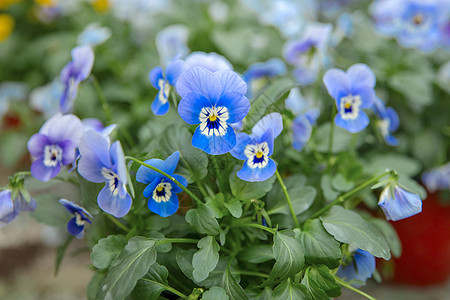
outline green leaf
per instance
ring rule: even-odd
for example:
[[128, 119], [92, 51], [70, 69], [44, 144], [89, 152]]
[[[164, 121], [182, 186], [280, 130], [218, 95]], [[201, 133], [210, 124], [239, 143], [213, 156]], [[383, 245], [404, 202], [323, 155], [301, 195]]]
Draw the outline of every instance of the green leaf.
[[170, 226], [170, 221], [168, 218], [159, 216], [160, 215], [152, 215], [154, 216], [147, 217], [145, 221], [147, 230], [155, 231], [159, 231], [166, 228]]
[[273, 255], [276, 261], [270, 274], [270, 278], [266, 281], [270, 282], [281, 280], [294, 275], [300, 271], [304, 264], [304, 252], [301, 240], [297, 238], [293, 230], [285, 230], [274, 233]]
[[[300, 214], [306, 211], [313, 203], [317, 193], [315, 188], [311, 186], [301, 186], [297, 187], [288, 188], [288, 192], [290, 196], [292, 205], [296, 214]], [[287, 215], [291, 215], [290, 211], [283, 193], [279, 193], [277, 202], [271, 201], [272, 202], [267, 201], [267, 207], [266, 209], [268, 214], [276, 214], [278, 213]]]
[[254, 125], [258, 121], [265, 115], [271, 112], [276, 111], [280, 111], [284, 108], [284, 104], [277, 108], [274, 108], [274, 106], [279, 99], [292, 88], [299, 86], [292, 78], [286, 77], [276, 79], [262, 91], [259, 94], [252, 102], [250, 110], [245, 119], [245, 130], [251, 129]]
[[239, 254], [239, 259], [250, 263], [256, 264], [265, 262], [274, 259], [273, 250], [271, 246], [269, 245], [260, 245], [256, 246], [250, 247], [241, 252], [240, 256]]
[[274, 182], [277, 177], [273, 176], [265, 181], [261, 182], [249, 182], [241, 180], [237, 177], [236, 172], [232, 172], [229, 177], [231, 190], [234, 197], [240, 200], [257, 199], [261, 198], [271, 189]]
[[240, 200], [236, 198], [232, 198], [229, 202], [224, 203], [224, 206], [228, 209], [232, 216], [236, 218], [240, 218], [242, 215], [243, 210], [242, 209], [242, 204]]
[[370, 222], [376, 226], [378, 230], [382, 233], [386, 240], [390, 248], [392, 255], [397, 258], [401, 256], [402, 250], [402, 245], [397, 233], [393, 227], [390, 223], [384, 220], [371, 218]]
[[190, 209], [186, 214], [185, 218], [187, 223], [193, 226], [199, 233], [214, 236], [218, 235], [220, 229], [219, 225], [217, 221], [213, 216], [212, 212], [205, 204], [199, 203], [197, 209]]
[[310, 300], [311, 298], [305, 286], [301, 284], [299, 284], [292, 282], [290, 278], [289, 278], [281, 284], [277, 286], [275, 290], [273, 292], [272, 299], [275, 300]]
[[202, 297], [202, 300], [228, 300], [229, 298], [224, 289], [220, 287], [214, 286], [204, 293]]
[[215, 218], [222, 218], [224, 215], [224, 206], [225, 198], [224, 194], [220, 193], [217, 194], [213, 196], [215, 197], [207, 197], [205, 198], [206, 202], [206, 206], [213, 212]]
[[[352, 133], [349, 132], [333, 124], [334, 130], [332, 152], [335, 153], [341, 152], [347, 150], [351, 143], [352, 137]], [[323, 152], [328, 152], [329, 142], [330, 126], [331, 122], [328, 122], [318, 127], [312, 139], [312, 140], [318, 151]]]
[[63, 244], [60, 245], [57, 249], [55, 265], [55, 268], [54, 275], [57, 276], [61, 263], [66, 253], [68, 247], [71, 241], [73, 240], [74, 236], [72, 235], [67, 235], [66, 239]]
[[138, 280], [142, 278], [145, 275], [156, 260], [156, 256], [155, 241], [144, 237], [136, 236], [129, 240], [128, 243], [112, 262], [107, 274], [105, 278], [101, 281], [98, 299], [124, 299], [134, 288]]
[[87, 180], [77, 173], [79, 182], [80, 183], [81, 199], [82, 206], [94, 216], [98, 214], [100, 211], [99, 207], [97, 203], [97, 198], [99, 193], [104, 186], [104, 184], [94, 183]]
[[168, 282], [167, 278], [169, 273], [166, 267], [162, 266], [155, 262], [150, 268], [145, 277], [139, 279], [134, 290], [133, 289], [132, 295], [134, 299], [145, 300], [157, 300], [162, 292], [170, 288]]
[[390, 258], [389, 246], [383, 236], [374, 225], [365, 220], [357, 213], [343, 208], [339, 206], [333, 206], [327, 215], [321, 218], [323, 224], [328, 233], [334, 236], [336, 240], [341, 241], [339, 242], [350, 244], [356, 247], [369, 252], [374, 256], [383, 258], [388, 261]]
[[66, 228], [67, 224], [71, 217], [71, 215], [58, 201], [60, 197], [48, 194], [43, 194], [35, 197], [34, 198], [37, 204], [36, 209], [30, 213], [33, 218], [40, 222], [53, 227]]
[[120, 253], [127, 243], [127, 239], [122, 235], [111, 235], [106, 238], [100, 239], [97, 244], [93, 247], [91, 255], [91, 260], [94, 266], [99, 269], [103, 269], [107, 268], [116, 256]]
[[336, 176], [332, 178], [331, 183], [332, 187], [337, 191], [344, 192], [346, 192], [350, 190], [355, 186], [354, 182], [348, 181], [347, 180], [342, 174], [337, 174]]
[[95, 273], [89, 283], [87, 287], [87, 299], [90, 300], [96, 300], [99, 289], [100, 283], [104, 277], [104, 274], [96, 273]]
[[322, 190], [324, 196], [327, 201], [331, 201], [337, 198], [340, 194], [339, 192], [334, 190], [332, 184], [332, 179], [330, 175], [326, 174], [321, 177], [321, 182], [320, 182]]
[[[160, 253], [167, 253], [171, 251], [172, 249], [172, 243], [162, 243], [164, 244], [157, 245], [156, 248], [157, 252]], [[156, 231], [150, 231], [148, 235], [148, 237], [156, 240], [157, 241], [165, 239], [165, 235], [163, 233]]]
[[219, 253], [220, 247], [213, 236], [208, 236], [201, 239], [197, 244], [199, 250], [194, 254], [192, 262], [193, 269], [193, 277], [195, 281], [200, 282], [204, 280], [208, 277], [210, 272], [214, 270], [219, 260]]
[[169, 155], [176, 151], [180, 151], [180, 160], [176, 170], [176, 173], [183, 176], [190, 182], [201, 180], [203, 178], [207, 175], [208, 167], [208, 159], [206, 154], [202, 151], [193, 147], [192, 144], [192, 135], [185, 126], [172, 126], [163, 132], [159, 145], [158, 143], [160, 151], [168, 156]]
[[420, 164], [415, 160], [407, 156], [402, 155], [398, 154], [381, 154], [376, 156], [367, 164], [365, 164], [365, 168], [367, 173], [376, 175], [385, 172], [386, 169], [396, 170], [397, 172], [406, 176], [412, 177], [416, 175], [420, 172], [421, 168]]
[[313, 297], [315, 299], [319, 299], [328, 300], [330, 296], [333, 298], [341, 295], [341, 288], [336, 282], [334, 276], [330, 272], [327, 266], [321, 265], [310, 266], [306, 271], [301, 283], [306, 286], [309, 292]]
[[392, 88], [403, 94], [408, 101], [412, 104], [422, 106], [431, 104], [433, 100], [432, 86], [429, 80], [420, 74], [414, 74], [414, 72], [407, 72], [395, 75], [392, 79], [388, 81]]
[[323, 264], [331, 268], [335, 268], [339, 266], [341, 257], [340, 243], [333, 238], [324, 228], [318, 219], [314, 219], [310, 220], [307, 220], [304, 225], [303, 230], [300, 235], [305, 251], [305, 262], [312, 265], [319, 264]]
[[234, 276], [233, 277], [228, 267], [223, 274], [222, 280], [220, 285], [226, 292], [230, 299], [235, 299], [244, 300], [248, 299], [248, 297], [243, 289], [239, 284]]

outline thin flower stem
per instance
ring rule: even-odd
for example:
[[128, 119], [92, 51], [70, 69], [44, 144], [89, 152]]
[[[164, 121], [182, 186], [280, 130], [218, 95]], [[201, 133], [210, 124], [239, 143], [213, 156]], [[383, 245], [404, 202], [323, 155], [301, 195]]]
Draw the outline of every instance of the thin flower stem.
[[274, 228], [270, 228], [259, 224], [252, 223], [248, 223], [246, 224], [241, 224], [233, 226], [231, 227], [251, 227], [256, 228], [267, 231], [268, 232], [272, 234], [275, 234], [276, 230]]
[[241, 270], [237, 271], [234, 271], [231, 273], [236, 274], [245, 275], [261, 277], [265, 278], [269, 278], [269, 275], [267, 274], [256, 272], [246, 271]]
[[167, 178], [176, 184], [192, 198], [198, 203], [202, 203], [202, 201], [183, 185], [172, 176], [157, 168], [146, 163], [135, 158], [130, 156], [126, 156], [125, 159], [129, 159], [143, 166], [151, 169], [159, 173]]
[[335, 125], [334, 122], [334, 118], [337, 111], [337, 109], [335, 105], [333, 105], [331, 116], [329, 139], [328, 150], [328, 160], [330, 165], [333, 149], [334, 129]]
[[373, 184], [377, 182], [378, 180], [387, 175], [392, 173], [392, 171], [386, 171], [386, 172], [367, 181], [358, 186], [352, 190], [340, 196], [332, 202], [327, 205], [314, 213], [310, 218], [311, 219], [315, 218], [321, 215], [333, 206], [344, 201], [360, 191], [368, 186]]
[[275, 173], [278, 180], [283, 191], [292, 217], [295, 225], [298, 228], [300, 228], [300, 225], [296, 215], [289, 195], [286, 187], [277, 169]]
[[376, 298], [374, 298], [362, 291], [358, 289], [353, 287], [349, 284], [338, 277], [336, 275], [335, 278], [336, 282], [342, 286], [347, 288], [367, 298], [371, 300], [376, 300]]
[[104, 95], [101, 88], [99, 83], [95, 76], [91, 75], [92, 81], [95, 87], [95, 89], [101, 103], [101, 104], [106, 116], [108, 124], [112, 124], [112, 116], [111, 111]]
[[16, 176], [21, 176], [25, 177], [26, 176], [30, 176], [32, 175], [30, 171], [19, 171], [21, 172], [17, 172], [13, 175]]
[[143, 277], [145, 278], [141, 278], [141, 280], [147, 281], [160, 286], [166, 290], [173, 293], [174, 294], [184, 299], [186, 299], [188, 296], [180, 292], [174, 288], [168, 285], [164, 284], [160, 282], [154, 281], [150, 279]]
[[130, 231], [130, 228], [129, 228], [125, 225], [117, 220], [116, 218], [109, 214], [105, 214], [108, 218], [109, 219], [116, 225], [125, 231], [128, 232]]

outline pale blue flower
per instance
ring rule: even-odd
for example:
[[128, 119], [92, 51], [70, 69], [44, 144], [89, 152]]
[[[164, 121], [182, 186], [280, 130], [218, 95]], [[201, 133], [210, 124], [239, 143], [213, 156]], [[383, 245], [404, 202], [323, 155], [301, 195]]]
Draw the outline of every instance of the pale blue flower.
[[396, 184], [390, 183], [383, 190], [380, 195], [378, 204], [382, 209], [385, 214], [387, 220], [397, 221], [414, 215], [422, 211], [422, 202], [418, 194], [411, 193], [405, 190]]
[[187, 47], [189, 35], [189, 30], [186, 26], [179, 24], [171, 25], [165, 28], [159, 32], [156, 36], [156, 47], [158, 51], [161, 62], [163, 66], [167, 66], [172, 60], [179, 58], [185, 57], [191, 50]]
[[186, 57], [185, 62], [185, 66], [187, 70], [193, 67], [202, 67], [207, 69], [212, 72], [215, 72], [221, 70], [233, 70], [233, 67], [229, 61], [223, 56], [213, 52], [207, 53], [198, 51], [192, 53]]
[[450, 162], [443, 165], [432, 169], [426, 172], [422, 176], [422, 180], [429, 192], [435, 192], [441, 190], [446, 191], [450, 190]]
[[107, 27], [102, 27], [97, 23], [89, 23], [85, 28], [79, 35], [78, 38], [78, 42], [77, 40], [78, 45], [85, 45], [93, 47], [97, 46], [104, 43], [105, 42], [110, 38], [112, 34], [111, 30]]

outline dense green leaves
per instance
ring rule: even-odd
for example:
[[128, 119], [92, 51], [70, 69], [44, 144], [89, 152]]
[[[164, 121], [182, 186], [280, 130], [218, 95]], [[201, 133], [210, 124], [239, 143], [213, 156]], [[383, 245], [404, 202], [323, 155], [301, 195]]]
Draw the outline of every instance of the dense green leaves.
[[167, 278], [169, 273], [166, 267], [162, 266], [155, 262], [150, 268], [146, 275], [138, 281], [135, 288], [132, 293], [133, 299], [146, 300], [155, 300], [159, 299], [160, 294], [165, 290], [170, 289]]
[[338, 297], [341, 293], [341, 289], [335, 280], [327, 266], [321, 265], [317, 265], [310, 267], [306, 270], [305, 274], [301, 283], [306, 286], [307, 289], [314, 299], [327, 300], [330, 298]]
[[273, 250], [271, 246], [269, 245], [260, 245], [256, 246], [250, 247], [244, 251], [240, 254], [239, 258], [244, 261], [251, 263], [255, 263], [256, 264], [265, 262], [274, 259]]
[[276, 232], [274, 236], [273, 253], [276, 262], [270, 274], [268, 281], [280, 281], [297, 273], [301, 270], [304, 264], [304, 252], [301, 240], [297, 238], [294, 231], [290, 230], [285, 230]]
[[226, 300], [230, 299], [223, 288], [215, 286], [214, 286], [204, 293], [202, 297], [202, 300]]
[[290, 278], [289, 278], [281, 284], [277, 286], [277, 287], [273, 292], [272, 299], [275, 300], [310, 300], [311, 298], [305, 286], [301, 284], [299, 284], [292, 282]]
[[276, 178], [277, 177], [273, 176], [267, 180], [262, 182], [249, 182], [241, 180], [237, 177], [235, 172], [232, 172], [229, 177], [231, 190], [235, 198], [242, 200], [255, 199], [259, 199], [263, 197], [272, 187], [272, 185]]
[[401, 242], [397, 234], [397, 233], [393, 227], [390, 223], [384, 220], [380, 219], [373, 219], [373, 218], [369, 221], [376, 226], [378, 230], [382, 233], [386, 240], [390, 248], [391, 252], [394, 257], [400, 257], [402, 252], [402, 247]]
[[227, 268], [223, 274], [222, 280], [220, 284], [220, 285], [226, 292], [230, 299], [235, 299], [244, 300], [248, 299], [248, 297], [243, 289], [239, 284], [235, 277], [230, 272], [229, 268]]
[[228, 209], [232, 216], [236, 218], [240, 218], [242, 214], [243, 210], [242, 209], [242, 204], [240, 200], [236, 198], [232, 198], [232, 199], [225, 203], [224, 202], [224, 206]]
[[213, 213], [205, 204], [199, 203], [197, 209], [190, 209], [186, 214], [185, 218], [187, 222], [191, 225], [200, 233], [214, 236], [219, 234], [219, 225], [216, 219], [214, 218]]
[[123, 249], [115, 259], [113, 260], [106, 276], [101, 282], [99, 292], [97, 296], [98, 299], [124, 299], [134, 288], [138, 280], [142, 278], [147, 273], [149, 269], [156, 260], [156, 256], [155, 241], [142, 237], [138, 236], [129, 240], [128, 244]]
[[[315, 188], [308, 186], [302, 186], [298, 187], [294, 187], [287, 190], [290, 196], [292, 205], [296, 214], [300, 214], [307, 210], [313, 203], [317, 193]], [[267, 212], [270, 214], [274, 214], [279, 213], [287, 215], [291, 215], [287, 204], [284, 195], [280, 193], [278, 196], [278, 201], [274, 202], [267, 202]]]
[[305, 251], [305, 262], [309, 264], [324, 264], [330, 268], [334, 268], [338, 267], [341, 256], [340, 243], [333, 238], [324, 228], [320, 221], [317, 219], [307, 220], [300, 235]]
[[218, 252], [220, 249], [220, 247], [213, 236], [208, 236], [201, 239], [197, 244], [199, 250], [194, 254], [192, 262], [193, 269], [193, 277], [195, 281], [200, 282], [204, 280], [208, 277], [210, 272], [214, 270], [219, 260], [219, 256]]
[[367, 251], [374, 255], [374, 256], [383, 258], [387, 260], [390, 259], [389, 245], [387, 243], [384, 237], [373, 224], [365, 220], [357, 213], [343, 208], [339, 206], [333, 206], [327, 215], [321, 218], [325, 229], [339, 241], [345, 243], [347, 243]]
[[93, 247], [91, 255], [91, 260], [94, 266], [99, 269], [109, 268], [108, 267], [113, 259], [120, 253], [127, 243], [127, 239], [122, 235], [111, 235], [106, 238], [99, 240], [97, 244]]

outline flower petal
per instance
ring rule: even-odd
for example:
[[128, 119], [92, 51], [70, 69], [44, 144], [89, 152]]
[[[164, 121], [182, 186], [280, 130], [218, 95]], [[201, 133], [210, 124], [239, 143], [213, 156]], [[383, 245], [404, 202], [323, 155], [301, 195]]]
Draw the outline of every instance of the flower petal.
[[247, 91], [247, 85], [245, 82], [238, 74], [231, 70], [227, 69], [223, 69], [214, 73], [218, 78], [222, 87], [222, 94], [230, 92], [236, 92], [245, 95]]
[[175, 86], [177, 81], [179, 77], [185, 69], [183, 60], [177, 59], [169, 63], [166, 69], [166, 78], [168, 81], [170, 85]]
[[151, 108], [152, 112], [156, 115], [165, 115], [168, 111], [170, 107], [170, 105], [169, 101], [167, 101], [164, 103], [163, 104], [160, 100], [159, 93], [160, 93], [159, 91], [152, 103]]
[[47, 181], [56, 176], [59, 172], [61, 168], [61, 166], [59, 163], [55, 165], [57, 166], [52, 167], [48, 167], [44, 165], [44, 158], [41, 158], [34, 160], [31, 166], [31, 172], [33, 176], [37, 179], [41, 181]]
[[131, 207], [132, 201], [130, 196], [127, 192], [124, 198], [120, 197], [119, 192], [117, 195], [113, 195], [108, 185], [105, 186], [100, 192], [97, 199], [98, 204], [101, 209], [107, 213], [112, 215], [116, 217], [116, 218], [120, 218], [126, 215], [129, 211]]
[[73, 67], [76, 73], [76, 80], [81, 81], [85, 80], [89, 75], [92, 69], [94, 61], [94, 52], [90, 46], [85, 45], [83, 46], [78, 46], [72, 49], [71, 53], [72, 57]]
[[422, 202], [419, 196], [415, 194], [408, 192], [399, 187], [398, 186], [394, 188], [394, 198], [392, 198], [389, 184], [382, 192], [380, 196], [380, 200], [378, 204], [384, 212], [388, 220], [397, 221], [414, 215], [422, 211]]
[[346, 95], [350, 89], [350, 81], [346, 73], [341, 70], [337, 69], [329, 69], [325, 74], [323, 78], [323, 81], [331, 97], [335, 99], [338, 99], [338, 94], [343, 91]]
[[161, 178], [156, 178], [148, 185], [147, 185], [143, 192], [144, 197], [147, 198], [151, 198], [153, 194], [153, 192], [158, 184], [161, 182]]
[[124, 154], [120, 141], [115, 141], [111, 146], [109, 150], [109, 153], [111, 161], [113, 165], [113, 169], [117, 174], [119, 178], [120, 181], [126, 185], [128, 176], [127, 175], [127, 167], [126, 169]]
[[[146, 160], [145, 163], [150, 165], [170, 175], [172, 175], [175, 170], [178, 163], [179, 157], [180, 155], [178, 151], [176, 151], [171, 155], [164, 161], [160, 159], [154, 159]], [[148, 184], [152, 182], [157, 178], [164, 178], [166, 177], [157, 172], [151, 169], [144, 166], [140, 166], [136, 174], [136, 180], [139, 182]]]
[[220, 95], [222, 90], [222, 87], [219, 80], [217, 76], [213, 73], [207, 69], [202, 67], [193, 67], [182, 73], [178, 79], [176, 85], [176, 89], [179, 95], [183, 98], [191, 92], [195, 92], [200, 94], [204, 96], [209, 99], [212, 103], [216, 102]]
[[149, 79], [153, 87], [159, 90], [160, 89], [159, 84], [159, 80], [164, 79], [163, 72], [162, 68], [158, 66], [158, 67], [153, 68], [149, 73]]
[[273, 132], [273, 137], [274, 139], [282, 132], [283, 128], [283, 122], [281, 114], [280, 114], [276, 112], [269, 114], [265, 116], [255, 124], [252, 130], [252, 135], [260, 137], [270, 128]]
[[178, 209], [179, 205], [178, 196], [174, 193], [173, 192], [170, 198], [167, 202], [157, 202], [152, 198], [149, 199], [148, 204], [148, 208], [153, 212], [163, 217], [167, 217], [171, 215], [175, 214]]
[[[183, 176], [176, 174], [172, 176], [185, 187], [188, 185], [188, 181]], [[172, 193], [179, 193], [183, 191], [178, 185], [172, 182], [171, 181], [172, 187]]]
[[264, 181], [268, 179], [274, 175], [276, 170], [276, 165], [274, 161], [270, 158], [267, 164], [264, 168], [250, 168], [246, 160], [244, 163], [243, 167], [237, 172], [237, 176], [241, 179], [245, 181], [253, 182], [260, 181]]
[[99, 183], [107, 181], [107, 179], [102, 174], [102, 168], [112, 169], [112, 164], [109, 157], [109, 138], [106, 137], [94, 131], [87, 131], [84, 135], [79, 148], [81, 156], [78, 163], [78, 173], [89, 181]]
[[5, 190], [0, 192], [0, 219], [1, 219], [12, 213], [14, 211], [14, 207], [13, 202], [11, 198], [11, 191], [7, 190]]
[[389, 131], [392, 132], [396, 131], [398, 128], [400, 124], [399, 117], [396, 111], [391, 107], [386, 107], [386, 113], [389, 120]]
[[46, 145], [51, 144], [51, 143], [47, 136], [39, 133], [32, 135], [27, 144], [28, 150], [29, 151], [31, 155], [38, 158], [43, 156], [44, 154], [44, 150]]
[[359, 63], [360, 64], [355, 64], [350, 67], [347, 71], [348, 78], [350, 79], [351, 85], [352, 90], [355, 89], [363, 87], [373, 88], [375, 87], [376, 79], [375, 75], [373, 72], [367, 65]]
[[84, 225], [80, 226], [76, 224], [76, 217], [75, 217], [70, 220], [69, 221], [67, 225], [67, 230], [70, 234], [75, 236], [78, 238], [82, 238], [84, 234], [83, 229], [84, 231]]
[[340, 113], [336, 114], [334, 121], [336, 125], [347, 130], [348, 131], [352, 133], [356, 133], [361, 131], [365, 129], [368, 125], [369, 123], [369, 119], [365, 113], [366, 112], [360, 111], [357, 117], [353, 120], [349, 119], [346, 120], [342, 119], [341, 115]]
[[301, 116], [296, 117], [293, 122], [292, 127], [293, 148], [299, 151], [301, 150], [306, 143], [310, 138], [312, 133], [312, 128], [311, 124], [307, 118], [303, 115], [299, 115]]
[[199, 116], [201, 111], [203, 107], [212, 107], [211, 101], [204, 96], [198, 93], [194, 92], [190, 92], [181, 99], [178, 108], [178, 112], [180, 116], [184, 121], [190, 125], [199, 124], [200, 122]]
[[48, 136], [49, 140], [54, 143], [66, 140], [71, 140], [74, 146], [77, 147], [81, 140], [84, 131], [82, 123], [79, 118], [74, 115], [70, 114], [66, 115], [62, 115], [58, 113], [50, 119], [44, 123], [39, 132], [40, 133]]
[[209, 136], [202, 134], [199, 126], [196, 130], [193, 136], [192, 141], [192, 145], [197, 148], [198, 148], [211, 155], [217, 155], [224, 154], [232, 150], [236, 145], [236, 135], [232, 127], [228, 126], [224, 135], [220, 136], [213, 135]]
[[215, 107], [219, 107], [223, 106], [227, 108], [229, 117], [226, 123], [236, 123], [243, 119], [248, 113], [250, 109], [250, 103], [248, 98], [239, 93], [235, 92], [229, 92], [224, 94], [223, 94], [217, 102]]
[[236, 138], [237, 142], [235, 147], [230, 151], [230, 154], [234, 157], [241, 160], [247, 160], [247, 156], [243, 153], [247, 145], [254, 142], [250, 136], [245, 133], [237, 133]]

